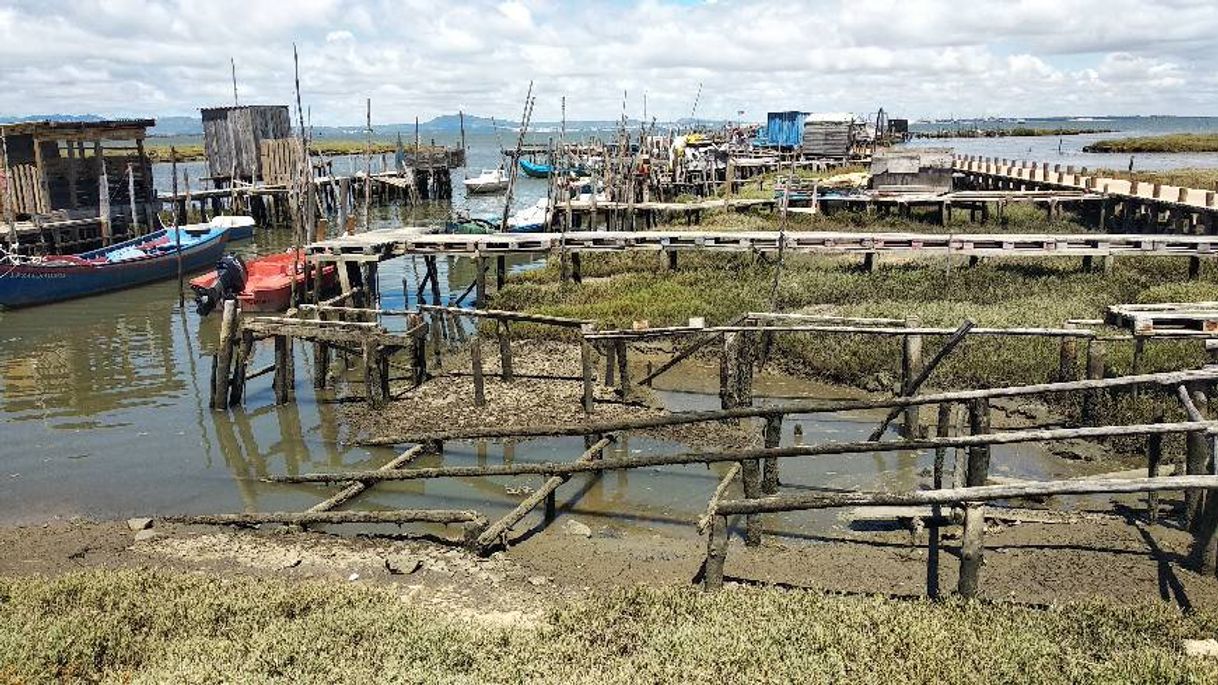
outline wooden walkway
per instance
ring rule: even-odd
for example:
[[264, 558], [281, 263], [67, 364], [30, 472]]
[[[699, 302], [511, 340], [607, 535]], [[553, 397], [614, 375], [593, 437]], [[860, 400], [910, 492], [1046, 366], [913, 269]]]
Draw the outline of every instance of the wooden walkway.
[[1000, 179], [1022, 186], [1049, 187], [1097, 192], [1118, 198], [1145, 201], [1209, 212], [1218, 211], [1218, 201], [1214, 190], [1186, 188], [1096, 176], [1086, 169], [1065, 165], [985, 157], [957, 155], [953, 168], [963, 173]]
[[774, 253], [779, 249], [780, 235], [785, 251], [804, 253], [917, 253], [926, 255], [1001, 256], [1114, 256], [1129, 255], [1212, 256], [1218, 253], [1218, 236], [1091, 234], [936, 234], [881, 232], [676, 231], [581, 231], [565, 233], [535, 233], [472, 235], [428, 234], [424, 228], [409, 227], [342, 236], [308, 245], [305, 250], [313, 261], [378, 261], [409, 254], [471, 256], [542, 253], [563, 247], [572, 253], [636, 251], [670, 252], [685, 251], [750, 252]]

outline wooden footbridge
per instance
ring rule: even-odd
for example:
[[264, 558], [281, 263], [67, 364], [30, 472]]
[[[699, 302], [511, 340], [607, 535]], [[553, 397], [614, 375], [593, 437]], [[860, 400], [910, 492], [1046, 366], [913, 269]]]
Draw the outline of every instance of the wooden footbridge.
[[378, 262], [405, 255], [446, 255], [482, 258], [492, 255], [535, 254], [561, 250], [576, 255], [587, 252], [667, 252], [672, 267], [680, 251], [774, 253], [780, 251], [809, 254], [859, 254], [865, 256], [870, 267], [880, 254], [985, 257], [1059, 257], [1106, 258], [1121, 256], [1190, 256], [1190, 271], [1198, 269], [1200, 258], [1218, 255], [1218, 236], [1096, 234], [940, 234], [881, 232], [713, 231], [581, 231], [577, 232], [463, 235], [425, 233], [425, 229], [410, 227], [342, 236], [308, 245], [305, 251], [312, 262]]

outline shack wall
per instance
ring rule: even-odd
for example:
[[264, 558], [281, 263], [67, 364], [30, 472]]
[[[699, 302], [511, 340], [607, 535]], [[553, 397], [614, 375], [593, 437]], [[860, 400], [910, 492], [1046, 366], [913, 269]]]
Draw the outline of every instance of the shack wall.
[[243, 107], [209, 108], [201, 110], [204, 135], [204, 146], [208, 164], [208, 172], [210, 177], [228, 179], [234, 172], [234, 159], [236, 177], [253, 182], [262, 178], [261, 157], [261, 142], [265, 140], [277, 140], [291, 137], [290, 115], [287, 106], [247, 106]]

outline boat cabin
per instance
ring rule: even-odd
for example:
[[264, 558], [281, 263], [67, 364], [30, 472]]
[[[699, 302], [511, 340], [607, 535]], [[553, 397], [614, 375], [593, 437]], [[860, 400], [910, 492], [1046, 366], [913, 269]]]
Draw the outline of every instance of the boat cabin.
[[143, 144], [148, 129], [156, 123], [151, 119], [99, 121], [34, 121], [0, 124], [0, 224], [5, 241], [25, 244], [23, 251], [50, 253], [74, 252], [147, 232], [153, 224], [156, 201], [151, 165]]

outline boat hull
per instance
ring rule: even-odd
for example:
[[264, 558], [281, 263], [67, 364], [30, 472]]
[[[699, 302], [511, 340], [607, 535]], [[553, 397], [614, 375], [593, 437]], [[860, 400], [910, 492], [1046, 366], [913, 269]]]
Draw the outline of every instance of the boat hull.
[[548, 178], [552, 172], [552, 167], [547, 164], [536, 164], [522, 159], [519, 163], [521, 169], [526, 176], [533, 178]]
[[[0, 266], [0, 309], [14, 309], [80, 298], [124, 289], [172, 278], [177, 275], [177, 251], [141, 259], [103, 264], [87, 264], [66, 266], [16, 265]], [[184, 273], [190, 273], [214, 264], [223, 251], [227, 241], [227, 232], [217, 232], [214, 236], [183, 248], [181, 252]]]
[[[268, 313], [286, 311], [290, 305], [292, 286], [292, 270], [298, 264], [304, 265], [304, 253], [295, 258], [290, 252], [268, 255], [247, 263], [247, 279], [244, 289], [236, 295], [240, 309], [247, 312]], [[190, 280], [190, 287], [198, 294], [204, 293], [215, 285], [217, 278], [216, 273], [212, 272]], [[321, 291], [327, 292], [333, 289], [337, 280], [337, 269], [332, 263], [322, 268]], [[312, 290], [313, 284], [312, 278], [306, 278], [305, 273], [297, 273], [296, 280], [297, 289], [306, 292]]]
[[500, 181], [480, 183], [473, 183], [467, 180], [464, 184], [467, 194], [488, 194], [502, 192], [507, 189], [508, 182], [505, 179]]

